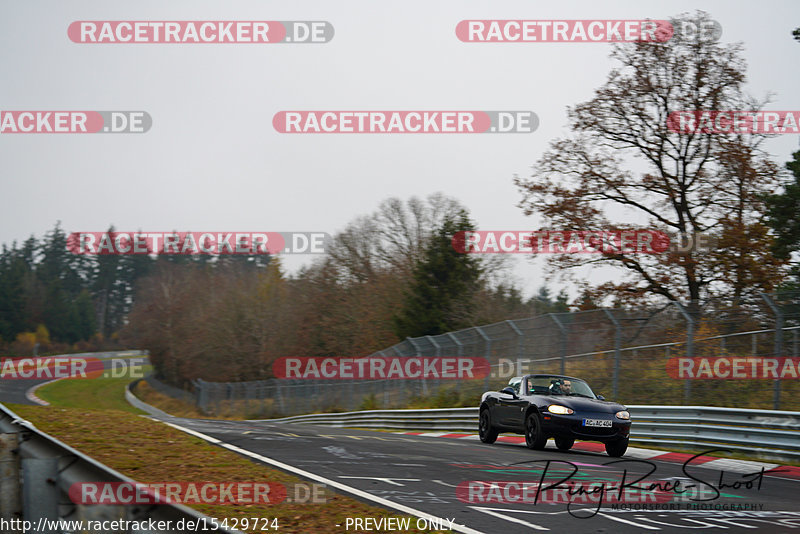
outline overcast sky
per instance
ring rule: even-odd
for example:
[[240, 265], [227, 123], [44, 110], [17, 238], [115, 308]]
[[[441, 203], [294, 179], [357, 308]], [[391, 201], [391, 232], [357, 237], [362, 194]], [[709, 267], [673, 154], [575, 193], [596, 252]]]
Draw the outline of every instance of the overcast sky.
[[[464, 202], [482, 230], [533, 229], [537, 226], [516, 207], [521, 197], [512, 181], [515, 174], [525, 176], [552, 139], [566, 134], [566, 107], [590, 99], [614, 64], [609, 60], [610, 43], [531, 43], [477, 44], [458, 41], [455, 25], [465, 19], [663, 19], [700, 8], [722, 25], [722, 42], [743, 41], [748, 65], [748, 92], [758, 97], [775, 94], [769, 110], [800, 110], [800, 43], [791, 38], [791, 29], [800, 26], [800, 2], [791, 0], [689, 2], [577, 1], [566, 3], [506, 0], [240, 1], [41, 2], [0, 2], [0, 110], [145, 110], [154, 121], [147, 134], [87, 135], [0, 135], [1, 195], [0, 244], [42, 235], [59, 219], [66, 231], [102, 231], [112, 222], [119, 230], [339, 231], [357, 216], [370, 213], [387, 197], [426, 196], [439, 190]], [[528, 135], [285, 135], [272, 129], [272, 116], [280, 110], [532, 110], [540, 117], [539, 129]], [[326, 20], [335, 27], [335, 37], [328, 44], [75, 44], [68, 39], [67, 28], [75, 20]], [[514, 272], [527, 295], [542, 283], [543, 264], [517, 258]], [[798, 147], [798, 135], [785, 135], [769, 141], [767, 146], [781, 166]], [[292, 270], [311, 260], [312, 256], [294, 256], [284, 263]]]

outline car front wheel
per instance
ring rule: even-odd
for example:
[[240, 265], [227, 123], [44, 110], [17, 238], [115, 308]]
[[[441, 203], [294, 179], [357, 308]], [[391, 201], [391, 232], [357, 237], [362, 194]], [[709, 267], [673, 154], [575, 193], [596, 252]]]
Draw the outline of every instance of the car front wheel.
[[525, 438], [527, 447], [534, 450], [544, 450], [547, 440], [547, 438], [543, 434], [539, 419], [535, 413], [532, 413], [527, 416], [525, 426]]
[[605, 448], [608, 455], [612, 457], [622, 457], [625, 453], [628, 447], [629, 438], [623, 438], [621, 439], [605, 443]]
[[499, 432], [492, 427], [489, 409], [485, 409], [480, 412], [479, 423], [479, 438], [484, 443], [490, 444], [495, 442], [498, 436]]

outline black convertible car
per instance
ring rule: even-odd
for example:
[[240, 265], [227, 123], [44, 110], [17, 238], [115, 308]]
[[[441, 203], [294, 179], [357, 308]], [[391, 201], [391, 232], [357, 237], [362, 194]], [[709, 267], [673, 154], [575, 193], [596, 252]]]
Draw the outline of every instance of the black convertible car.
[[631, 423], [630, 415], [625, 406], [607, 401], [601, 396], [596, 396], [587, 383], [581, 379], [560, 375], [535, 374], [511, 379], [508, 387], [498, 392], [487, 392], [483, 394], [480, 406], [479, 427], [479, 437], [483, 443], [494, 443], [501, 432], [524, 433], [527, 446], [532, 449], [540, 450], [545, 448], [548, 438], [553, 437], [559, 450], [569, 450], [576, 439], [603, 442], [610, 457], [621, 457], [627, 450]]

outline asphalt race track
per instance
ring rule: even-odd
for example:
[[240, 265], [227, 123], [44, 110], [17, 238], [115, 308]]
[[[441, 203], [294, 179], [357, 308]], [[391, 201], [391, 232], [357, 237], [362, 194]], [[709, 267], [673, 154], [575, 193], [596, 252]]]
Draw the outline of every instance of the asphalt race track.
[[[797, 532], [800, 527], [800, 479], [790, 477], [797, 473], [761, 475], [760, 470], [735, 464], [724, 471], [689, 464], [685, 474], [683, 461], [643, 461], [626, 455], [624, 463], [606, 465], [615, 460], [602, 453], [573, 451], [560, 453], [551, 442], [545, 451], [533, 451], [520, 444], [498, 442], [490, 446], [475, 440], [439, 438], [264, 421], [208, 421], [167, 417], [164, 421], [219, 440], [223, 446], [293, 466], [320, 478], [350, 487], [370, 495], [441, 518], [455, 519], [455, 531], [491, 533], [516, 533], [542, 531], [578, 533], [703, 532]], [[457, 487], [470, 481], [539, 482], [546, 467], [542, 486], [556, 483], [571, 472], [571, 482], [600, 483], [609, 488], [627, 472], [626, 484], [648, 473], [644, 481], [661, 481], [661, 510], [612, 509], [617, 492], [608, 489], [602, 508], [586, 494], [571, 497], [584, 499], [585, 504], [543, 503], [520, 502], [521, 492], [505, 494], [495, 484], [495, 494], [507, 502], [471, 502], [468, 491], [457, 493]], [[630, 508], [647, 501], [640, 495], [623, 498]], [[486, 492], [474, 491], [472, 501], [490, 496], [489, 484]], [[550, 500], [559, 500], [553, 487]], [[690, 497], [708, 499], [693, 502]], [[721, 492], [718, 498], [712, 485]], [[342, 524], [340, 532], [348, 532]]]
[[[800, 532], [800, 469], [762, 473], [760, 466], [733, 460], [727, 466], [716, 460], [714, 468], [702, 466], [703, 457], [686, 464], [688, 455], [666, 454], [653, 458], [634, 448], [620, 462], [600, 452], [556, 450], [551, 440], [546, 451], [530, 451], [516, 438], [502, 438], [492, 445], [482, 444], [475, 436], [457, 439], [262, 421], [195, 420], [155, 414], [155, 418], [253, 459], [326, 485], [336, 491], [370, 503], [429, 519], [440, 519], [443, 527], [466, 533], [517, 533], [539, 531], [579, 533], [702, 532]], [[50, 380], [1, 380], [0, 402], [32, 403], [26, 396], [27, 389]], [[618, 491], [623, 477], [626, 484], [657, 484], [662, 491], [656, 495]], [[336, 532], [349, 532], [344, 523]], [[600, 488], [605, 489], [599, 504]]]

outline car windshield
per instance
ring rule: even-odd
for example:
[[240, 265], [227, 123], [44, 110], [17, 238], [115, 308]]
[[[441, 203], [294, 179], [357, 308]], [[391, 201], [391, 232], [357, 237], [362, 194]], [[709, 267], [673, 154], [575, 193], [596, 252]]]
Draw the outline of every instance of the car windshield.
[[549, 376], [541, 375], [528, 378], [528, 394], [564, 395], [585, 397], [595, 399], [595, 395], [587, 383], [581, 380], [556, 376]]

